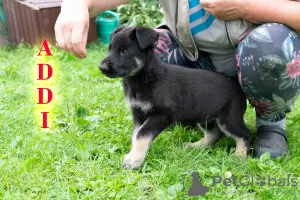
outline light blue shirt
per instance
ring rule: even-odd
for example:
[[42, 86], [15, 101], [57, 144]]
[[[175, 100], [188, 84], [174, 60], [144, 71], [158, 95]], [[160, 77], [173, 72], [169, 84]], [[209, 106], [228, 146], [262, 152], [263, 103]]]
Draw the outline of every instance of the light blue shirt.
[[212, 14], [205, 11], [204, 8], [202, 8], [200, 4], [200, 0], [189, 0], [189, 5], [190, 13], [189, 20], [191, 32], [193, 36], [207, 29], [212, 25], [215, 20], [215, 18]]
[[[213, 15], [202, 8], [200, 4], [201, 0], [189, 0], [189, 25], [191, 34], [196, 45], [198, 49], [209, 53], [209, 55], [215, 67], [217, 72], [225, 73], [230, 76], [237, 73], [236, 72], [235, 49], [230, 42], [226, 28], [226, 22], [222, 20], [216, 19]], [[222, 54], [219, 53], [222, 52]]]

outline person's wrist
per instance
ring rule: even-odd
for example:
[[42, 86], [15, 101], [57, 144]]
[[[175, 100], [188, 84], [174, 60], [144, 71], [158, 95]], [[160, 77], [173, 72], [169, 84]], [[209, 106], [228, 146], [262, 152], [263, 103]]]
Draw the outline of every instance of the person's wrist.
[[62, 11], [66, 9], [70, 9], [73, 8], [69, 5], [79, 4], [81, 6], [86, 6], [87, 8], [92, 7], [91, 2], [93, 1], [89, 0], [63, 0], [61, 7], [61, 9]]
[[[94, 17], [100, 13], [101, 12], [106, 10], [108, 6], [109, 0], [98, 0], [98, 3], [97, 0], [82, 0], [86, 3], [89, 14], [89, 17]], [[101, 3], [101, 8], [99, 11], [99, 1], [103, 1]]]
[[87, 6], [88, 10], [91, 10], [93, 7], [93, 1], [91, 0], [82, 0], [85, 1]]

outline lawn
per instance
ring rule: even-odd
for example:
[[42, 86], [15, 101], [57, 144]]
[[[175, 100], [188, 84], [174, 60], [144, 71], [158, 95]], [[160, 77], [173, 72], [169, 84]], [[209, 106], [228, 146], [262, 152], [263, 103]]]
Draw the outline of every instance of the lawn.
[[[191, 149], [183, 147], [184, 142], [195, 141], [204, 135], [198, 130], [190, 127], [176, 126], [168, 129], [155, 140], [148, 154], [145, 162], [139, 170], [126, 170], [122, 168], [122, 161], [124, 154], [130, 150], [132, 125], [130, 115], [123, 100], [121, 79], [109, 79], [100, 74], [98, 67], [100, 61], [106, 53], [106, 47], [95, 45], [89, 46], [87, 58], [82, 60], [77, 59], [62, 51], [52, 48], [55, 80], [50, 83], [54, 93], [54, 101], [49, 113], [55, 117], [49, 130], [41, 130], [37, 116], [36, 92], [37, 82], [33, 72], [36, 67], [35, 63], [38, 50], [21, 45], [17, 48], [0, 49], [0, 199], [135, 199], [185, 199], [192, 182], [191, 172], [198, 172], [203, 185], [209, 187], [209, 192], [203, 197], [198, 197], [194, 199], [300, 199], [300, 169], [299, 165], [300, 153], [300, 139], [299, 135], [300, 123], [300, 98], [296, 103], [293, 113], [288, 114], [288, 135], [290, 155], [280, 159], [270, 160], [266, 154], [260, 159], [253, 159], [249, 156], [246, 160], [241, 160], [233, 156], [234, 142], [230, 139], [224, 138], [213, 147], [202, 150]], [[253, 184], [249, 184], [245, 186], [226, 186], [222, 184], [212, 186], [212, 176], [229, 177], [230, 175], [240, 177], [246, 175], [278, 178], [297, 177], [298, 187], [292, 186], [272, 186]], [[255, 121], [253, 109], [249, 105], [245, 119], [252, 132], [252, 139], [255, 135]]]

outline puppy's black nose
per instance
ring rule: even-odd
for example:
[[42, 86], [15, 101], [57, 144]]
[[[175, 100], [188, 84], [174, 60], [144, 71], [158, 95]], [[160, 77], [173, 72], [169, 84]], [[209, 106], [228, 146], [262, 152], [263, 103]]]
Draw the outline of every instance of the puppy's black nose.
[[111, 64], [112, 63], [107, 62], [106, 63], [102, 63], [100, 66], [100, 70], [103, 72], [108, 72], [110, 70]]

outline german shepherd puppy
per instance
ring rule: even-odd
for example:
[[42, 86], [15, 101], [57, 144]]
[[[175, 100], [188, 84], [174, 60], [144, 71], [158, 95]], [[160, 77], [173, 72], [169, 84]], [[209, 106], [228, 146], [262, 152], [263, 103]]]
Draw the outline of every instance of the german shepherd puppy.
[[109, 45], [109, 53], [102, 61], [100, 65], [100, 69], [103, 74], [111, 78], [121, 77], [123, 80], [123, 85], [127, 103], [132, 112], [134, 129], [132, 137], [132, 150], [124, 157], [124, 167], [132, 169], [137, 168], [142, 164], [152, 141], [156, 138], [158, 134], [171, 125], [180, 122], [189, 124], [193, 123], [198, 125], [205, 135], [200, 141], [193, 143], [187, 143], [188, 147], [204, 148], [213, 144], [221, 138], [222, 132], [236, 141], [236, 148], [235, 152], [238, 156], [245, 157], [249, 146], [249, 131], [246, 127], [243, 118], [246, 108], [246, 99], [240, 87], [238, 81], [224, 75], [209, 71], [167, 64], [160, 60], [155, 53], [154, 49], [158, 39], [159, 34], [152, 29], [143, 27], [119, 27], [111, 36], [111, 41]]

